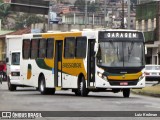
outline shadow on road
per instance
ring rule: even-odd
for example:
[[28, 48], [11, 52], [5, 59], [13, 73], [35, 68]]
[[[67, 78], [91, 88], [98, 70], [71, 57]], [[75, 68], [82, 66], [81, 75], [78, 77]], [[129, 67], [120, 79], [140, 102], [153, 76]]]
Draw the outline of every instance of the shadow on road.
[[[103, 92], [103, 96], [100, 92], [99, 94], [97, 93], [92, 93], [89, 95], [85, 97], [80, 96], [76, 96], [74, 93], [70, 93], [70, 91], [66, 92], [65, 90], [65, 93], [58, 93], [46, 95], [41, 95], [38, 91], [34, 90], [19, 90], [14, 92], [20, 93], [21, 94], [17, 94], [17, 96], [23, 96], [21, 97], [26, 96], [30, 96], [34, 97], [32, 96], [46, 97], [55, 98], [55, 97], [59, 98], [62, 97], [63, 99], [68, 98], [74, 98], [87, 99], [85, 98], [89, 99], [88, 98], [92, 99], [92, 98], [96, 99], [94, 98], [107, 99], [114, 99], [112, 98], [119, 99], [134, 99], [134, 98], [136, 99], [139, 98], [135, 96], [133, 97], [132, 96], [128, 98], [124, 98], [123, 95], [119, 95], [115, 96], [113, 92], [113, 96], [111, 95], [112, 93], [110, 94], [106, 94], [108, 93], [104, 94]], [[31, 91], [32, 91], [31, 93], [27, 93]], [[24, 94], [21, 93], [23, 93], [24, 91]]]
[[[34, 96], [51, 97], [65, 97], [67, 98], [72, 97], [84, 99], [87, 98], [98, 98], [102, 99], [102, 98], [106, 99], [113, 98], [120, 99], [118, 98], [122, 99], [123, 97], [122, 93], [121, 92], [119, 93], [103, 92], [90, 92], [88, 96], [87, 97], [77, 96], [72, 92], [70, 90], [64, 91], [56, 91], [56, 93], [54, 94], [45, 95], [41, 95], [39, 91], [35, 90], [37, 89], [32, 87], [26, 87], [28, 88], [24, 87], [25, 88], [21, 87], [20, 88], [18, 87], [16, 91], [8, 91], [8, 88], [6, 82], [3, 86], [3, 88], [0, 84], [0, 92], [6, 92], [12, 94], [12, 93], [16, 93], [17, 96], [32, 96], [36, 95]], [[130, 98], [126, 98], [129, 99], [138, 98], [138, 96], [133, 96], [133, 98], [131, 94]]]

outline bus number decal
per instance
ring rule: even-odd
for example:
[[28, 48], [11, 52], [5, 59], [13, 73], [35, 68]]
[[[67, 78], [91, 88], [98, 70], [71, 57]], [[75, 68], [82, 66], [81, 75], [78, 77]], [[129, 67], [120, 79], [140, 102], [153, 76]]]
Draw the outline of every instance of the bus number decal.
[[63, 68], [82, 68], [81, 63], [63, 63]]

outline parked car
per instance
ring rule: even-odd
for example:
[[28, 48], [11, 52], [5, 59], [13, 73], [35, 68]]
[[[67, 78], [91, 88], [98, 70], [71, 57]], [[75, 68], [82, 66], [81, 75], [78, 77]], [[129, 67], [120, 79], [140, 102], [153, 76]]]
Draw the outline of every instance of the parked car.
[[145, 71], [146, 81], [160, 81], [160, 65], [145, 65]]

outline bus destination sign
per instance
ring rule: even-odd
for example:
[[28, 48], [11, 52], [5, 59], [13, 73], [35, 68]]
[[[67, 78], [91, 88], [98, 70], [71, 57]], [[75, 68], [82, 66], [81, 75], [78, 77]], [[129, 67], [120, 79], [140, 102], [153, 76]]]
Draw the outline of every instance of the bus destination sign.
[[126, 32], [128, 33], [122, 32], [124, 33], [120, 32], [122, 33], [118, 32], [120, 33], [116, 32], [117, 33], [111, 32], [106, 33], [104, 34], [104, 38], [138, 38], [138, 34], [136, 33]]
[[134, 32], [130, 31], [125, 32], [127, 31], [100, 31], [99, 34], [99, 38], [100, 40], [105, 39], [132, 39], [136, 40], [144, 38], [143, 37], [143, 36], [142, 32], [138, 32], [132, 31]]

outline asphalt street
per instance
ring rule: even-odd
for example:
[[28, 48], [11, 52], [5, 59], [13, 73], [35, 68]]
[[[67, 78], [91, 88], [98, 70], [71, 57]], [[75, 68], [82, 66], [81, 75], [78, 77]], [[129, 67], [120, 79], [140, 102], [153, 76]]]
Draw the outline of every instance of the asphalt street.
[[[137, 110], [142, 112], [145, 111], [151, 112], [149, 111], [160, 111], [160, 99], [155, 97], [144, 96], [132, 94], [131, 93], [130, 98], [123, 98], [122, 92], [118, 93], [102, 92], [95, 93], [91, 92], [88, 97], [75, 96], [70, 90], [64, 91], [56, 91], [55, 95], [42, 95], [34, 88], [18, 88], [17, 91], [10, 92], [7, 88], [7, 83], [3, 82], [2, 86], [0, 83], [0, 111], [74, 111], [117, 111], [117, 115], [120, 111], [124, 112], [131, 111], [135, 111], [135, 115]], [[58, 117], [58, 119], [66, 119], [70, 120], [74, 119], [79, 120], [84, 119], [102, 120], [102, 119], [106, 120], [106, 118], [104, 117], [88, 117], [86, 118], [79, 116], [78, 117], [64, 118], [62, 114], [62, 117]], [[149, 120], [152, 118], [150, 117], [139, 117], [135, 116], [130, 116], [126, 118], [126, 116], [125, 119], [138, 120], [144, 119], [145, 120]], [[117, 117], [111, 116], [113, 117], [106, 117], [109, 119], [121, 119], [125, 120], [124, 119], [124, 117]], [[50, 117], [46, 117], [48, 118], [36, 118], [39, 119], [46, 120], [50, 119], [54, 119]], [[157, 117], [153, 117], [154, 118], [152, 120], [160, 119]], [[92, 112], [95, 114], [97, 113]], [[56, 117], [53, 118], [56, 119]]]

